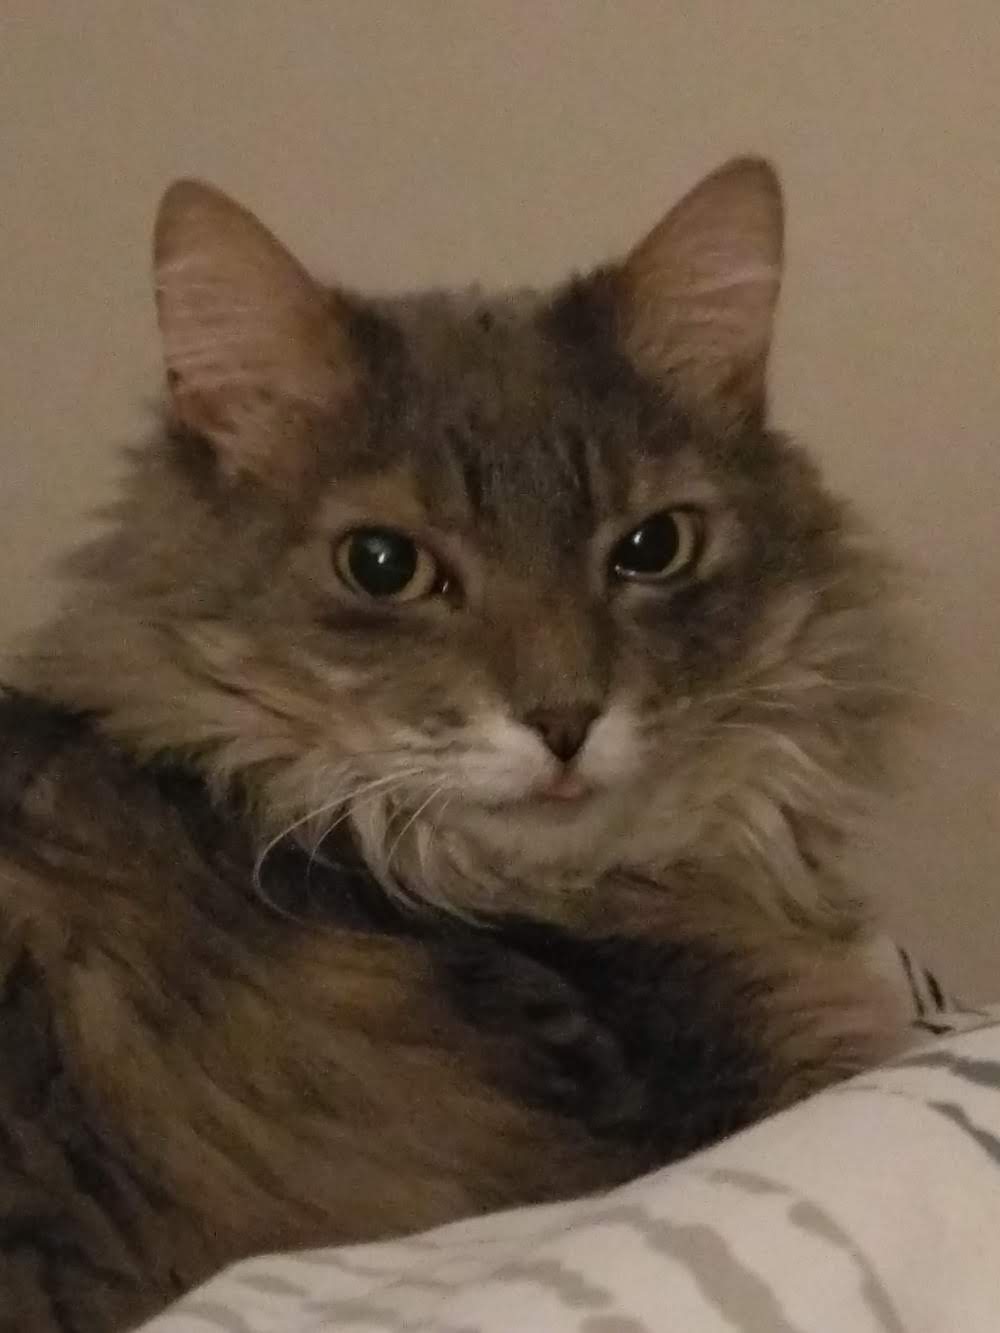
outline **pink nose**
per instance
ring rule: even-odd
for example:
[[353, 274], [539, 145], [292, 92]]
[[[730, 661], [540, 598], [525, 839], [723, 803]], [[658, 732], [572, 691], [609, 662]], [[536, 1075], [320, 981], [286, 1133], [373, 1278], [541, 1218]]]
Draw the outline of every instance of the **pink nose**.
[[536, 708], [524, 714], [523, 722], [537, 732], [553, 755], [564, 763], [571, 761], [582, 748], [593, 723], [599, 715], [599, 710], [589, 705], [580, 704], [560, 707]]

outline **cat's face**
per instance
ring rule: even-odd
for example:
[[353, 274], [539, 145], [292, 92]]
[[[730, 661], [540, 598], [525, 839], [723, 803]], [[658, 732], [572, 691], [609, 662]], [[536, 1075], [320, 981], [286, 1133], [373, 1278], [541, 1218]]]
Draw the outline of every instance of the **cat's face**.
[[771, 171], [753, 161], [724, 168], [680, 204], [625, 263], [551, 293], [487, 301], [473, 294], [368, 302], [317, 287], [257, 221], [208, 188], [184, 183], [167, 195], [158, 230], [158, 287], [173, 405], [172, 444], [160, 450], [131, 510], [130, 580], [187, 683], [171, 685], [170, 722], [180, 743], [215, 745], [221, 767], [266, 770], [282, 817], [320, 836], [347, 810], [374, 860], [425, 864], [435, 845], [473, 847], [498, 873], [546, 864], [571, 873], [622, 863], [665, 864], [701, 848], [778, 843], [807, 857], [811, 831], [864, 751], [881, 667], [875, 575], [843, 531], [841, 515], [797, 450], [765, 430], [763, 376], [780, 270], [781, 204]]
[[459, 828], [522, 858], [602, 862], [638, 838], [669, 846], [668, 820], [703, 795], [704, 773], [715, 768], [712, 746], [732, 754], [732, 736], [718, 728], [734, 715], [734, 691], [771, 684], [767, 669], [787, 663], [790, 640], [814, 608], [836, 519], [807, 470], [781, 446], [758, 435], [749, 456], [723, 447], [648, 390], [609, 345], [602, 349], [603, 379], [574, 339], [567, 306], [590, 302], [596, 320], [603, 295], [587, 288], [549, 299], [485, 303], [428, 298], [379, 311], [397, 338], [388, 366], [378, 368], [342, 439], [336, 426], [324, 442], [328, 470], [302, 536], [261, 592], [260, 622], [273, 624], [330, 684], [329, 714], [311, 741], [318, 751], [351, 753], [373, 809], [388, 796], [441, 831]]

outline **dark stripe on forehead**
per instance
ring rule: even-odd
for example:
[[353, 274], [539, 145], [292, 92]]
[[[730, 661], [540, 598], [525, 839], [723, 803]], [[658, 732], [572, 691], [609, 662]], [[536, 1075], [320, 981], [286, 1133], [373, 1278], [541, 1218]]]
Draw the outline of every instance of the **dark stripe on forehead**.
[[446, 443], [462, 485], [471, 515], [476, 518], [482, 515], [484, 504], [482, 468], [474, 435], [475, 423], [470, 413], [470, 420], [465, 430], [452, 426], [445, 430]]
[[617, 339], [613, 292], [615, 275], [609, 271], [599, 271], [585, 278], [576, 278], [555, 293], [551, 301], [541, 309], [536, 320], [556, 360], [566, 396], [575, 403], [578, 416], [577, 433], [585, 457], [593, 511], [600, 514], [623, 512], [628, 508], [630, 463], [639, 440], [636, 435], [636, 414], [644, 396], [634, 370], [625, 357]]
[[460, 421], [448, 423], [439, 430], [439, 447], [424, 454], [418, 469], [422, 497], [430, 513], [438, 518], [498, 526], [512, 535], [520, 529], [526, 542], [548, 537], [564, 548], [588, 539], [618, 492], [627, 492], [625, 470], [613, 453], [613, 438], [603, 442], [595, 437], [587, 411], [574, 396], [554, 386], [551, 414], [513, 411], [507, 420], [502, 410], [485, 419], [473, 408], [466, 409]]
[[592, 453], [588, 446], [586, 437], [576, 425], [568, 425], [561, 433], [561, 443], [565, 452], [566, 461], [581, 507], [588, 518], [593, 522], [594, 514], [594, 487], [592, 483]]
[[508, 557], [519, 563], [523, 558], [544, 559], [545, 550], [574, 550], [589, 540], [594, 527], [593, 498], [586, 440], [580, 432], [565, 432], [555, 423], [542, 423], [532, 430], [523, 422], [511, 423], [506, 431], [502, 422], [475, 438], [461, 430], [447, 430], [435, 464], [423, 471], [422, 491], [430, 513], [438, 522], [460, 518], [488, 540], [499, 540]]
[[509, 553], [520, 559], [525, 544], [570, 551], [587, 541], [601, 520], [627, 497], [635, 409], [606, 328], [607, 307], [589, 283], [580, 283], [569, 303], [576, 306], [577, 320], [553, 318], [553, 307], [499, 305], [491, 324], [482, 322], [483, 309], [438, 305], [413, 310], [407, 331], [414, 373], [404, 427], [420, 493], [434, 521], [488, 524]]

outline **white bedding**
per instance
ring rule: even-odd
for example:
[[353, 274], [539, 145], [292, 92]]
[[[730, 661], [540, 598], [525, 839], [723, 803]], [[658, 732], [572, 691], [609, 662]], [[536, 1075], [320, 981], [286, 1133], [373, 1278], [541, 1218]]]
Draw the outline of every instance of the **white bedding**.
[[907, 1333], [1000, 1333], [1000, 1013], [945, 1012], [932, 980], [910, 973], [918, 1039], [914, 1049], [896, 1063], [839, 1086], [710, 1149], [601, 1197], [477, 1218], [407, 1240], [257, 1258], [228, 1270], [143, 1328], [142, 1333], [488, 1333]]

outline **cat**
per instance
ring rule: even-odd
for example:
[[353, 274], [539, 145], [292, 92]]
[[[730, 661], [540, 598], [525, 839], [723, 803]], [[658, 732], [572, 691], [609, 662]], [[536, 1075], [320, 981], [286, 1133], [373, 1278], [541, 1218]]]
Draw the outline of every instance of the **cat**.
[[140, 449], [107, 532], [69, 561], [66, 605], [14, 664], [0, 707], [0, 1331], [116, 1333], [175, 1298], [216, 1268], [259, 1249], [363, 1240], [428, 1227], [469, 1213], [602, 1189], [691, 1151], [887, 1054], [899, 1039], [901, 1013], [863, 958], [871, 914], [842, 869], [854, 821], [886, 777], [899, 715], [901, 656], [889, 565], [797, 446], [767, 425], [766, 369], [782, 266], [783, 201], [774, 168], [752, 157], [730, 162], [697, 185], [626, 258], [542, 293], [440, 293], [376, 299], [317, 283], [255, 217], [209, 185], [183, 180], [166, 191], [156, 223], [153, 266], [168, 385], [162, 421]]

